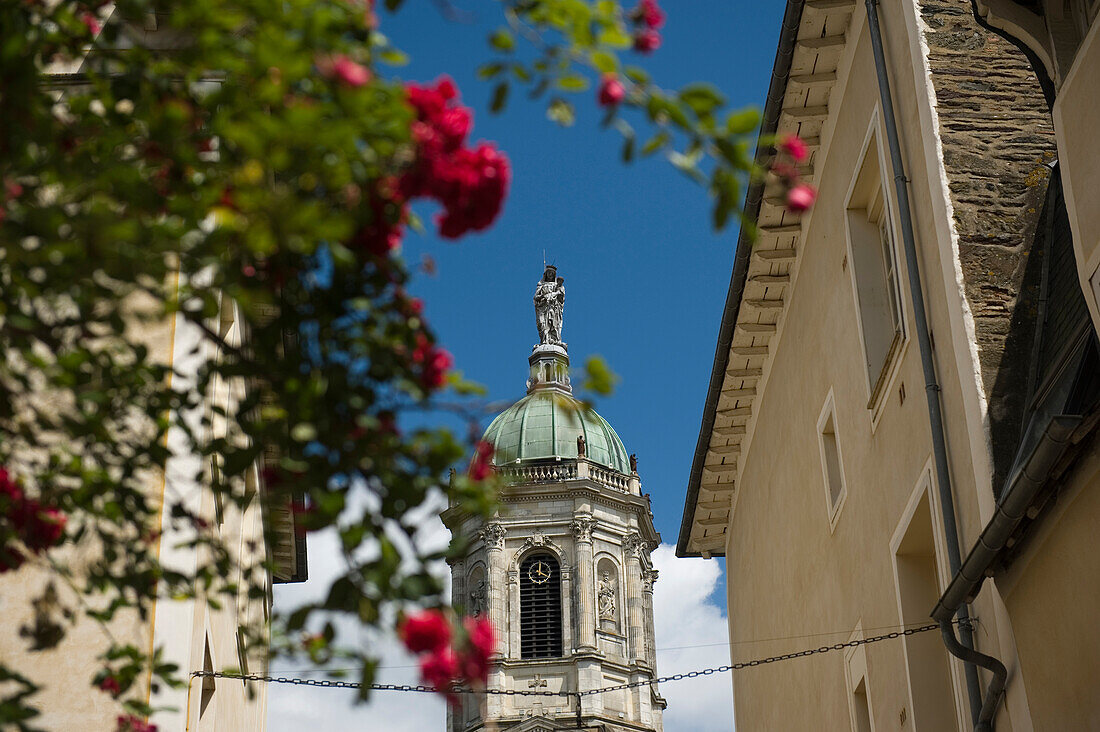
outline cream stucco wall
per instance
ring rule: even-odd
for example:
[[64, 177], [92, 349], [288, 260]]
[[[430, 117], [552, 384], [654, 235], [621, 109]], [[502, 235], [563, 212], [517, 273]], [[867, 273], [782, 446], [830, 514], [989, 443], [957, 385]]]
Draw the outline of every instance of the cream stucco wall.
[[1034, 535], [1029, 537], [1005, 575], [996, 578], [1012, 619], [1019, 651], [1023, 681], [1027, 689], [1036, 730], [1100, 730], [1100, 708], [1096, 699], [1100, 681], [1100, 635], [1096, 631], [1096, 608], [1100, 606], [1100, 553], [1096, 549], [1096, 519], [1100, 511], [1100, 440], [1095, 437], [1083, 450], [1083, 458], [1062, 481]]
[[[893, 553], [923, 489], [927, 492], [937, 553], [938, 590], [948, 579], [939, 503], [930, 469], [932, 443], [912, 311], [901, 263], [908, 339], [877, 416], [866, 409], [870, 391], [863, 358], [845, 224], [846, 199], [872, 123], [878, 145], [885, 146], [874, 66], [861, 4], [857, 6], [848, 37], [850, 64], [842, 65], [829, 103], [830, 117], [814, 169], [821, 196], [804, 225], [800, 253], [787, 305], [751, 424], [727, 546], [728, 600], [734, 662], [847, 640], [859, 623], [867, 636], [902, 622]], [[916, 238], [944, 414], [952, 481], [963, 552], [976, 538], [993, 505], [985, 407], [959, 279], [947, 188], [938, 161], [934, 103], [925, 84], [914, 4], [904, 2], [879, 5], [916, 231]], [[851, 725], [843, 655], [834, 653], [734, 673], [735, 707], [739, 729], [848, 729]], [[875, 729], [936, 729], [915, 719], [909, 690], [905, 641], [889, 641], [866, 647], [867, 681]], [[818, 416], [832, 389], [847, 495], [831, 530], [817, 430]], [[1010, 634], [988, 589], [974, 608], [981, 621], [979, 645], [1016, 669]], [[998, 729], [1026, 729], [1022, 692], [1014, 685]], [[968, 716], [961, 664], [949, 661], [958, 725]], [[888, 171], [884, 177], [895, 225], [897, 208]]]
[[[220, 597], [222, 610], [208, 609], [203, 602], [159, 600], [145, 620], [133, 612], [122, 612], [104, 627], [83, 615], [81, 601], [96, 605], [96, 598], [80, 598], [54, 577], [62, 604], [75, 612], [76, 622], [56, 648], [40, 652], [28, 651], [28, 639], [20, 636], [20, 629], [34, 620], [33, 600], [52, 577], [30, 563], [18, 571], [0, 575], [0, 609], [5, 619], [0, 625], [0, 662], [24, 674], [42, 688], [31, 702], [43, 712], [34, 724], [60, 732], [113, 729], [123, 707], [92, 685], [92, 679], [103, 666], [99, 657], [109, 646], [112, 638], [119, 643], [130, 643], [147, 652], [159, 647], [167, 661], [178, 663], [181, 677], [204, 667], [204, 638], [209, 637], [216, 670], [241, 668], [236, 641], [238, 624], [248, 622], [261, 629], [267, 621], [265, 600]], [[193, 479], [202, 466], [197, 457], [181, 449], [169, 462], [164, 474], [148, 475], [148, 492], [154, 503], [165, 505], [167, 500], [183, 500], [221, 536], [238, 566], [264, 560], [265, 552], [259, 496], [242, 513], [228, 506], [220, 523], [216, 519], [211, 492]], [[152, 690], [147, 677], [137, 682], [137, 695], [160, 709], [151, 719], [164, 732], [191, 730], [264, 730], [265, 687], [219, 681], [207, 713], [199, 721], [200, 683], [196, 681], [189, 699], [187, 688]], [[148, 346], [151, 359], [173, 365], [180, 379], [194, 372], [202, 358], [213, 355], [207, 350], [182, 359], [198, 341], [197, 333], [180, 319], [152, 323], [142, 320], [141, 331], [128, 334]], [[200, 559], [193, 550], [177, 546], [189, 536], [171, 526], [163, 512], [159, 552], [162, 560], [193, 571]], [[81, 563], [94, 554], [94, 545], [88, 542], [79, 546], [58, 548], [55, 555], [74, 569], [78, 586]], [[222, 384], [211, 398], [227, 405], [241, 394], [239, 383], [231, 388]], [[249, 671], [265, 671], [262, 652], [251, 656]], [[183, 446], [182, 434], [169, 434], [169, 445]], [[136, 298], [131, 307], [141, 308], [148, 304]]]

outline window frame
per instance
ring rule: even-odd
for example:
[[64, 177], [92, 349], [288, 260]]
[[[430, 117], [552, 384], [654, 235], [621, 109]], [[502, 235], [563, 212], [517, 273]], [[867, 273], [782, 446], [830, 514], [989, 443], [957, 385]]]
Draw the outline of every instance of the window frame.
[[[887, 184], [887, 162], [883, 141], [879, 110], [877, 105], [872, 113], [860, 151], [852, 170], [844, 207], [846, 257], [855, 313], [867, 393], [866, 409], [870, 410], [872, 433], [876, 426], [888, 393], [899, 372], [903, 354], [910, 340], [908, 322], [909, 306], [902, 283], [903, 262], [897, 236], [896, 213]], [[882, 276], [894, 329], [894, 333], [879, 372], [872, 382], [870, 371], [863, 311], [861, 307], [856, 251], [853, 243], [852, 216], [861, 211], [867, 211], [867, 222], [878, 230], [878, 259], [883, 267]], [[861, 174], [870, 155], [876, 155], [878, 164], [878, 179], [866, 203], [853, 203], [861, 186]], [[884, 254], [889, 251], [892, 266], [887, 266]], [[885, 247], [884, 234], [889, 238], [889, 247]]]
[[[565, 657], [564, 600], [562, 596], [562, 563], [560, 558], [553, 552], [541, 548], [523, 556], [517, 564], [519, 572], [519, 603], [518, 614], [520, 659], [524, 661], [558, 659]], [[529, 619], [529, 596], [536, 586], [528, 577], [529, 563], [540, 560], [552, 563], [553, 581], [553, 590], [547, 594], [551, 602], [556, 603], [557, 632], [556, 637], [556, 654], [552, 653], [555, 639], [551, 636], [549, 651], [543, 652], [533, 649], [528, 653], [528, 644], [535, 644], [535, 639], [529, 640], [528, 633], [534, 632], [524, 626]], [[530, 622], [535, 623], [537, 619], [531, 618]]]
[[[829, 521], [830, 535], [834, 532], [848, 494], [843, 457], [843, 451], [839, 433], [835, 399], [833, 389], [830, 388], [816, 423], [819, 452], [823, 474], [823, 483], [827, 514]], [[840, 485], [834, 500], [831, 485], [831, 473], [825, 440], [825, 429], [828, 422], [832, 422], [832, 433], [836, 451], [837, 471]]]

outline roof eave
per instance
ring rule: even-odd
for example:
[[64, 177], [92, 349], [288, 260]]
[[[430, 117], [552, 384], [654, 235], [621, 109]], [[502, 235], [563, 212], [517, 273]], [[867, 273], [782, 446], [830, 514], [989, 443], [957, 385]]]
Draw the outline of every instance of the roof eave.
[[[691, 470], [676, 551], [677, 557], [699, 557], [701, 552], [688, 549], [700, 489], [702, 469], [708, 449], [718, 403], [729, 358], [729, 352], [744, 290], [753, 243], [751, 234], [742, 225], [738, 240], [732, 274], [723, 311], [701, 425]], [[761, 126], [761, 136], [774, 134], [778, 127], [805, 0], [787, 0], [781, 32]], [[747, 192], [744, 208], [744, 218], [756, 223], [764, 193], [765, 180], [756, 180], [751, 183]], [[761, 163], [771, 154], [772, 148], [758, 143], [755, 156], [757, 163]], [[710, 551], [710, 556], [724, 556], [724, 552]]]

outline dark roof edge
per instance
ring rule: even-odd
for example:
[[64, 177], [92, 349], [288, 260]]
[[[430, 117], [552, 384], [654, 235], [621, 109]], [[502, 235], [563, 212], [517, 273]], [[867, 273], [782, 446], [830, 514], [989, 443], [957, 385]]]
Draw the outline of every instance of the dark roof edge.
[[[684, 510], [676, 551], [678, 557], [699, 556], [698, 552], [687, 552], [700, 485], [702, 468], [709, 445], [709, 439], [729, 357], [729, 351], [744, 289], [753, 242], [750, 235], [742, 225], [738, 240], [731, 279], [724, 307], [703, 416], [688, 484]], [[785, 93], [804, 4], [803, 0], [788, 0], [762, 121], [760, 135], [770, 135], [776, 131]], [[744, 207], [744, 217], [754, 222], [758, 220], [765, 184], [764, 179], [752, 181], [748, 189]], [[762, 146], [758, 139], [755, 161], [762, 163], [771, 153], [771, 146]]]

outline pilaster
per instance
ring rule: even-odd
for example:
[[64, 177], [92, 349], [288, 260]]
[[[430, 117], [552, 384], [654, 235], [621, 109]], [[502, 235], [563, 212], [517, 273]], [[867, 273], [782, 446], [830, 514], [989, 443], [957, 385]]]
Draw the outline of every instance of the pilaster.
[[587, 514], [576, 514], [571, 526], [574, 536], [577, 560], [578, 608], [578, 650], [596, 650], [595, 626], [596, 610], [595, 585], [595, 572], [593, 560], [592, 530], [595, 524], [594, 518]]

